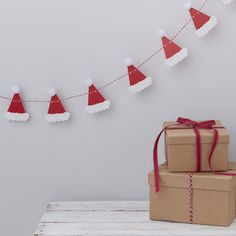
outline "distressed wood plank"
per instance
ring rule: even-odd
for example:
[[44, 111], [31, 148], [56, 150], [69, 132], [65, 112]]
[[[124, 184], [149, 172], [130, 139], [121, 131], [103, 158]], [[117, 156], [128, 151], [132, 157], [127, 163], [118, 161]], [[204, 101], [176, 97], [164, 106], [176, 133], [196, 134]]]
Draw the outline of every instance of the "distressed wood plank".
[[214, 228], [208, 228], [204, 227], [200, 228], [195, 226], [185, 228], [181, 223], [176, 227], [166, 225], [162, 225], [160, 228], [156, 227], [153, 228], [146, 224], [131, 224], [127, 225], [121, 224], [112, 225], [109, 228], [109, 224], [105, 226], [100, 224], [96, 228], [90, 227], [93, 225], [89, 225], [84, 228], [83, 225], [73, 229], [70, 224], [69, 228], [65, 227], [68, 225], [54, 225], [54, 228], [48, 226], [44, 226], [36, 235], [43, 236], [49, 235], [54, 236], [58, 236], [60, 235], [65, 236], [74, 235], [72, 236], [79, 235], [111, 235], [109, 236], [118, 235], [148, 235], [205, 235], [209, 235], [207, 236], [214, 235], [230, 235], [235, 236], [235, 229], [230, 229], [220, 228], [222, 229]]
[[146, 201], [95, 201], [97, 202], [91, 201], [81, 201], [79, 202], [52, 202], [48, 204], [47, 209], [47, 210], [56, 211], [89, 211], [87, 210], [99, 211], [103, 210], [107, 211], [112, 210], [110, 211], [126, 210], [124, 211], [133, 210], [148, 210], [148, 205], [150, 204]]
[[236, 236], [236, 221], [229, 227], [218, 227], [199, 225], [193, 225], [176, 223], [162, 222], [158, 221], [154, 222], [149, 220], [148, 213], [148, 202], [126, 202], [54, 202], [49, 204], [47, 210], [44, 214], [34, 235], [41, 236], [119, 236], [127, 236], [134, 235], [138, 236], [171, 235], [191, 235], [199, 235], [216, 236], [223, 235]]
[[148, 231], [161, 232], [168, 230], [169, 231], [184, 231], [188, 232], [192, 230], [200, 232], [204, 232], [205, 230], [209, 230], [206, 232], [232, 232], [233, 230], [234, 234], [236, 229], [236, 224], [232, 225], [229, 229], [222, 227], [213, 227], [197, 225], [181, 224], [177, 223], [161, 222], [151, 222], [149, 223], [108, 223], [104, 224], [98, 223], [66, 223], [68, 224], [60, 223], [48, 223], [40, 225], [38, 231], [44, 232], [44, 234], [49, 234], [53, 232], [55, 234], [77, 234], [78, 232], [85, 231], [97, 232], [100, 231], [104, 232], [107, 231], [120, 231], [124, 230], [128, 231], [132, 231], [134, 230], [144, 232]]
[[47, 211], [43, 216], [41, 220], [42, 223], [55, 223], [53, 222], [62, 223], [79, 223], [83, 222], [100, 223], [110, 223], [114, 222], [119, 223], [127, 222], [132, 223], [144, 223], [149, 222], [149, 220], [148, 211], [135, 211], [137, 212], [129, 211], [94, 211], [90, 210], [92, 211]]
[[[132, 232], [124, 231], [112, 231], [101, 232], [97, 231], [96, 232], [86, 231], [82, 231], [79, 233], [75, 235], [66, 234], [68, 235], [60, 234], [55, 235], [58, 236], [173, 236], [207, 236], [235, 236], [235, 231], [227, 232], [220, 232], [216, 231], [208, 232], [196, 232], [192, 231], [188, 232], [181, 230], [183, 231], [170, 231], [168, 230], [161, 232], [148, 231], [142, 232], [134, 230]], [[39, 236], [51, 236], [51, 234], [44, 234], [42, 235], [36, 235]]]

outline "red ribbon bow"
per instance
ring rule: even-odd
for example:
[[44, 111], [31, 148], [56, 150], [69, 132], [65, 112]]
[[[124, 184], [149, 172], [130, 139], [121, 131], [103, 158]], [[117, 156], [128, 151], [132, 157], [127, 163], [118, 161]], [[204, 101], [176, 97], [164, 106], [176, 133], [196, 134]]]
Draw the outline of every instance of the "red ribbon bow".
[[191, 119], [179, 117], [177, 120], [178, 123], [186, 125], [194, 126], [199, 128], [212, 129], [215, 124], [216, 126], [216, 124], [215, 120], [208, 120], [199, 122], [191, 120]]
[[213, 169], [212, 168], [211, 161], [213, 153], [218, 142], [218, 130], [213, 126], [216, 124], [215, 120], [211, 120], [203, 121], [199, 122], [191, 120], [187, 118], [178, 118], [177, 121], [178, 123], [173, 125], [169, 125], [163, 128], [162, 130], [157, 137], [154, 145], [153, 154], [154, 171], [155, 183], [155, 188], [156, 192], [160, 191], [159, 175], [158, 158], [158, 144], [162, 133], [169, 129], [174, 128], [173, 126], [185, 126], [185, 128], [191, 128], [194, 130], [196, 142], [196, 170], [198, 173], [201, 169], [201, 137], [199, 129], [209, 129], [213, 130], [213, 140], [210, 155], [209, 153], [208, 162], [211, 169], [212, 171]]

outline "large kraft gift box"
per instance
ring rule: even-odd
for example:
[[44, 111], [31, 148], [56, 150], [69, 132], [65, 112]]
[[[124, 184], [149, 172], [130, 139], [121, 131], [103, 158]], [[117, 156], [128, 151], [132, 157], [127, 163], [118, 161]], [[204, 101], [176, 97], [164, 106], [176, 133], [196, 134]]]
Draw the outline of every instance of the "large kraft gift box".
[[[167, 127], [165, 134], [165, 149], [168, 168], [171, 172], [189, 172], [196, 171], [196, 134], [194, 131], [194, 129], [188, 126], [177, 124], [177, 122], [164, 122], [164, 127]], [[209, 164], [209, 155], [211, 151], [214, 136], [213, 129], [198, 128], [199, 132], [201, 141], [200, 152], [201, 158], [201, 164], [200, 171], [224, 171], [228, 169], [228, 154], [229, 134], [220, 121], [214, 121], [217, 123], [211, 127], [216, 127], [218, 134], [218, 141], [213, 153], [211, 160], [212, 170]]]
[[235, 217], [235, 184], [232, 176], [218, 175], [211, 173], [203, 173], [205, 172], [191, 174], [189, 173], [177, 173], [169, 172], [166, 165], [161, 165], [159, 170], [160, 180], [160, 190], [157, 194], [155, 190], [154, 173], [153, 171], [149, 173], [150, 196], [150, 220], [156, 220], [189, 223], [222, 226], [229, 226]]
[[[229, 162], [228, 165], [228, 169], [226, 173], [226, 175], [232, 175], [234, 181], [235, 187], [235, 192], [236, 190], [236, 162]], [[224, 175], [224, 173], [218, 172], [220, 173], [216, 173], [219, 174]], [[236, 202], [236, 197], [235, 200]], [[235, 210], [236, 213], [236, 208]], [[236, 203], [235, 206], [236, 207]]]

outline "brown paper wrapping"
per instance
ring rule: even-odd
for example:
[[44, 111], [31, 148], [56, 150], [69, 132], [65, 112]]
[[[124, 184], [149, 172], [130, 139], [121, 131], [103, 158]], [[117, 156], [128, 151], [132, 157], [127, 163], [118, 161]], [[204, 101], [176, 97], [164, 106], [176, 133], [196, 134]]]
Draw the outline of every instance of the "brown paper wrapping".
[[[166, 131], [165, 138], [166, 157], [169, 171], [174, 172], [192, 172], [196, 171], [196, 149], [195, 134], [193, 129], [187, 129], [183, 126], [172, 126], [177, 129], [171, 129]], [[215, 171], [226, 171], [228, 168], [228, 153], [229, 135], [226, 129], [218, 128], [219, 138], [218, 143], [213, 154], [212, 159], [212, 166]], [[208, 159], [212, 144], [213, 140], [213, 130], [200, 129], [201, 141], [201, 171], [211, 171], [208, 161]], [[216, 120], [216, 127], [223, 127], [222, 122]], [[176, 124], [176, 122], [164, 122], [164, 127], [171, 124]]]
[[[223, 226], [229, 226], [235, 217], [235, 182], [232, 176], [217, 175], [210, 173], [204, 173], [194, 173], [192, 179], [193, 177], [193, 223], [197, 224], [201, 224]], [[153, 172], [149, 172], [150, 198], [150, 220], [157, 220], [170, 221], [177, 222], [190, 223], [190, 212], [189, 214], [190, 207], [189, 203], [190, 199], [189, 190], [189, 173], [173, 173], [168, 171], [166, 165], [162, 165], [160, 168], [160, 192], [156, 194], [154, 184], [154, 176]]]
[[[227, 172], [227, 173], [232, 174], [236, 174], [236, 162], [229, 162], [228, 164], [228, 168], [229, 168]], [[232, 176], [235, 186], [235, 192], [236, 190], [236, 176]], [[236, 197], [235, 200], [236, 202]], [[235, 210], [236, 213], [236, 208]], [[236, 203], [235, 206], [236, 207]]]

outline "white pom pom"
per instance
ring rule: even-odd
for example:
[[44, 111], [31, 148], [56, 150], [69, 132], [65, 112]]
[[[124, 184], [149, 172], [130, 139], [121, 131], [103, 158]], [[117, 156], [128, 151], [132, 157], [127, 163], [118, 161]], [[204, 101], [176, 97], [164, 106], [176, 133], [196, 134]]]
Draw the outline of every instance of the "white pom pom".
[[191, 2], [189, 1], [184, 4], [185, 9], [188, 9], [189, 10], [192, 6]]
[[13, 93], [19, 93], [20, 89], [17, 85], [13, 86], [12, 89]]
[[91, 86], [93, 84], [93, 80], [91, 78], [87, 78], [85, 81], [85, 83], [87, 86]]
[[50, 88], [48, 92], [49, 95], [52, 96], [56, 95], [56, 89], [54, 88]]
[[161, 30], [158, 31], [158, 36], [163, 37], [165, 35], [165, 31]]
[[124, 60], [124, 64], [127, 66], [131, 66], [132, 64], [132, 59], [131, 58], [127, 58]]

